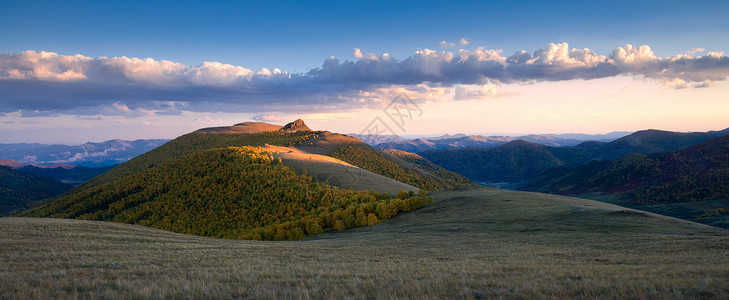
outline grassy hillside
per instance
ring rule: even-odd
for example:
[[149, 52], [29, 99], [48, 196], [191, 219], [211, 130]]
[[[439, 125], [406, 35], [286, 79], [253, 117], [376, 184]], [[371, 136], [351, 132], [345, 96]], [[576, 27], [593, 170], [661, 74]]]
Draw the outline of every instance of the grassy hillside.
[[463, 175], [472, 180], [480, 182], [515, 182], [534, 177], [551, 168], [563, 166], [573, 166], [590, 158], [595, 153], [591, 149], [568, 147], [551, 147], [518, 140], [493, 148], [474, 148], [450, 149], [435, 151], [426, 151], [419, 154], [424, 158], [449, 170]]
[[312, 182], [311, 178], [275, 162], [270, 152], [254, 147], [235, 147], [202, 151], [180, 157], [138, 173], [72, 194], [62, 196], [43, 206], [24, 212], [22, 216], [37, 217], [72, 218], [137, 224], [182, 233], [223, 238], [279, 240], [284, 239], [298, 239], [328, 231], [376, 224], [401, 212], [416, 208], [427, 202], [427, 198], [403, 194], [392, 200], [389, 195], [363, 191], [342, 190], [323, 184]]
[[422, 209], [403, 214], [387, 222], [343, 232], [333, 232], [298, 241], [269, 242], [214, 239], [178, 234], [137, 226], [115, 223], [52, 219], [0, 218], [0, 298], [335, 298], [449, 298], [644, 299], [729, 298], [729, 237], [715, 236], [717, 229], [587, 200], [540, 194], [475, 188], [433, 192], [435, 202]]
[[321, 135], [323, 132], [307, 132], [287, 133], [276, 131], [248, 134], [210, 134], [199, 132], [190, 133], [179, 137], [161, 146], [134, 158], [88, 181], [73, 189], [72, 193], [91, 187], [103, 184], [161, 164], [183, 155], [193, 153], [197, 151], [229, 147], [246, 146], [261, 146], [268, 144], [283, 146], [293, 146]]
[[[672, 203], [695, 202], [723, 199], [729, 199], [729, 136], [720, 137], [680, 151], [650, 155], [632, 154], [613, 161], [594, 162], [571, 169], [557, 169], [549, 171], [520, 189], [525, 190], [545, 192], [565, 195], [610, 196], [620, 203], [631, 206], [642, 205], [647, 209], [656, 205]], [[702, 217], [715, 217], [724, 216], [724, 220], [712, 220], [712, 224], [729, 228], [729, 206], [724, 207], [714, 207], [705, 212], [713, 215], [696, 214], [692, 215], [676, 215], [696, 220]]]
[[415, 166], [409, 169], [404, 168], [401, 166], [407, 163], [403, 161], [400, 165], [392, 160], [396, 157], [389, 159], [381, 152], [367, 145], [359, 144], [352, 144], [340, 148], [330, 154], [333, 157], [376, 174], [382, 175], [419, 188], [426, 191], [432, 191], [456, 186], [467, 185], [467, 183], [452, 181], [440, 178], [421, 169], [417, 170]]
[[301, 173], [305, 173], [310, 176], [315, 181], [328, 184], [343, 189], [349, 189], [369, 191], [373, 191], [390, 195], [395, 195], [401, 191], [420, 193], [418, 188], [395, 180], [357, 167], [327, 155], [314, 154], [290, 147], [273, 146], [267, 145], [265, 149], [274, 153], [274, 158], [278, 159], [280, 158], [285, 166], [290, 167]]
[[0, 216], [28, 208], [40, 200], [58, 195], [71, 188], [71, 186], [50, 178], [35, 174], [20, 172], [4, 166], [0, 166]]

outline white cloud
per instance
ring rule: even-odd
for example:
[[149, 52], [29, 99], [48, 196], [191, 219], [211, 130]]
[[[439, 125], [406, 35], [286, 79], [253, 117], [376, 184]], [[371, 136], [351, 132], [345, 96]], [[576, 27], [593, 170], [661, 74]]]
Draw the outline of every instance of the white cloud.
[[[649, 46], [626, 45], [615, 49], [607, 55], [601, 55], [589, 49], [570, 48], [567, 43], [555, 43], [533, 52], [518, 51], [508, 57], [499, 50], [480, 47], [473, 50], [443, 51], [421, 49], [403, 60], [396, 59], [387, 54], [364, 53], [357, 47], [352, 54], [354, 61], [340, 61], [332, 56], [320, 66], [305, 73], [291, 73], [275, 68], [263, 68], [259, 71], [218, 62], [204, 62], [197, 66], [189, 66], [171, 61], [122, 57], [106, 57], [92, 58], [81, 55], [61, 55], [45, 51], [0, 54], [0, 113], [21, 111], [25, 114], [50, 114], [59, 111], [84, 115], [106, 114], [132, 117], [154, 114], [178, 114], [182, 111], [214, 112], [221, 111], [263, 112], [268, 111], [338, 111], [383, 104], [398, 90], [404, 90], [423, 101], [440, 101], [455, 93], [457, 99], [485, 99], [495, 96], [491, 84], [503, 84], [602, 78], [626, 75], [654, 81], [661, 86], [672, 88], [689, 88], [710, 87], [729, 77], [729, 58], [722, 52], [709, 52], [701, 56], [693, 56], [706, 50], [700, 48], [670, 57], [657, 57]], [[447, 47], [454, 43], [444, 42]]]
[[694, 48], [688, 51], [687, 52], [688, 55], [695, 55], [696, 53], [700, 53], [705, 51], [705, 48]]
[[461, 38], [459, 41], [459, 44], [462, 45], [468, 45], [470, 42], [467, 38], [463, 37], [465, 38]]
[[264, 122], [281, 122], [282, 120], [281, 118], [276, 116], [272, 114], [258, 114], [260, 115], [256, 115], [251, 118], [252, 120]]
[[455, 45], [455, 43], [451, 43], [447, 42], [445, 40], [438, 43], [439, 48], [440, 47], [454, 47]]
[[497, 85], [489, 84], [482, 85], [454, 85], [454, 95], [453, 100], [459, 101], [460, 100], [484, 100], [493, 98], [498, 95], [498, 89]]
[[682, 89], [689, 88], [703, 88], [712, 87], [718, 84], [718, 82], [709, 80], [700, 82], [691, 82], [678, 78], [673, 78], [671, 79], [665, 78], [663, 79], [659, 79], [658, 82], [659, 85], [664, 88]]

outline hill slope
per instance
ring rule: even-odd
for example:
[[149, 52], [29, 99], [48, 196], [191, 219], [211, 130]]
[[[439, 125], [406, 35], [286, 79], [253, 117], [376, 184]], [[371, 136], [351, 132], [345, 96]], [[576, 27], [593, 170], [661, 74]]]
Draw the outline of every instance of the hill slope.
[[277, 240], [284, 239], [298, 239], [323, 232], [376, 224], [397, 214], [418, 207], [426, 202], [426, 197], [406, 198], [407, 192], [393, 200], [388, 195], [373, 192], [342, 190], [324, 184], [314, 183], [310, 177], [298, 173], [280, 163], [274, 164], [272, 153], [262, 148], [240, 147], [201, 151], [180, 157], [141, 172], [75, 193], [59, 197], [44, 205], [22, 213], [23, 216], [86, 219], [138, 224], [183, 233], [224, 238]]
[[[592, 196], [609, 195], [614, 201], [631, 206], [704, 201], [722, 199], [729, 199], [729, 135], [696, 145], [680, 151], [650, 155], [632, 154], [613, 161], [594, 162], [571, 169], [562, 168], [550, 171], [518, 189], [569, 195], [579, 195]], [[712, 224], [729, 228], [729, 201], [725, 206], [716, 208], [713, 217], [724, 216], [723, 220], [713, 220]], [[695, 219], [701, 216], [681, 216]]]
[[38, 166], [25, 164], [10, 160], [0, 160], [0, 166], [8, 166], [15, 170], [26, 173], [32, 173], [54, 179], [70, 185], [77, 185], [103, 173], [111, 169], [113, 166], [93, 168], [63, 164], [44, 166]]
[[194, 131], [198, 133], [221, 134], [250, 134], [263, 132], [270, 131], [276, 131], [282, 128], [282, 126], [261, 122], [242, 122], [244, 123], [239, 123], [232, 126], [213, 127], [201, 129]]
[[271, 146], [269, 145], [263, 148], [273, 153], [274, 158], [281, 158], [284, 165], [311, 176], [314, 181], [326, 183], [339, 188], [369, 191], [370, 190], [391, 195], [395, 195], [400, 191], [419, 193], [418, 188], [366, 170], [352, 165], [330, 156], [309, 153], [296, 148], [289, 147]]
[[590, 161], [599, 160], [613, 160], [632, 153], [649, 154], [680, 150], [714, 138], [729, 134], [729, 130], [719, 131], [685, 133], [654, 130], [644, 130], [623, 137], [608, 143], [590, 141], [581, 143], [572, 147], [554, 147], [517, 140], [500, 146], [489, 148], [469, 148], [449, 149], [434, 151], [427, 151], [420, 154], [427, 159], [449, 170], [462, 174], [472, 180], [482, 182], [518, 182], [536, 177], [543, 172], [556, 167], [562, 167], [571, 168]]
[[561, 166], [574, 166], [588, 159], [595, 153], [589, 149], [570, 147], [550, 147], [518, 140], [498, 147], [490, 148], [477, 148], [449, 149], [437, 151], [428, 151], [421, 153], [424, 158], [448, 170], [462, 174], [472, 180], [482, 182], [516, 182], [536, 176], [549, 169]]
[[58, 195], [71, 188], [71, 186], [50, 178], [35, 174], [20, 172], [4, 166], [0, 166], [0, 216], [6, 215], [16, 211], [26, 209], [40, 200]]
[[449, 171], [427, 160], [420, 155], [399, 150], [391, 149], [383, 149], [382, 152], [401, 159], [406, 162], [417, 166], [428, 173], [434, 175], [443, 180], [451, 187], [475, 185], [475, 184], [465, 177], [457, 173]]
[[320, 135], [323, 132], [307, 132], [287, 133], [276, 131], [262, 132], [250, 134], [209, 134], [202, 132], [194, 132], [179, 137], [161, 146], [134, 158], [123, 164], [86, 182], [75, 188], [70, 192], [75, 192], [119, 179], [164, 163], [180, 156], [204, 150], [232, 147], [247, 146], [262, 146], [269, 144], [283, 146], [292, 146]]
[[436, 175], [429, 173], [419, 165], [415, 164], [409, 163], [397, 157], [381, 151], [363, 143], [351, 144], [340, 148], [330, 154], [333, 157], [374, 173], [382, 175], [427, 191], [431, 191], [458, 186], [468, 185], [471, 183], [465, 183], [441, 178]]
[[715, 236], [717, 229], [593, 201], [549, 195], [477, 188], [433, 192], [435, 203], [380, 224], [342, 232], [334, 232], [295, 242], [267, 242], [214, 239], [183, 235], [133, 225], [75, 220], [0, 218], [0, 289], [2, 298], [94, 298], [182, 298], [467, 298], [729, 298], [729, 237]]
[[656, 130], [642, 130], [634, 133], [606, 144], [600, 148], [593, 160], [610, 160], [620, 158], [626, 155], [634, 153], [647, 154], [675, 151], [682, 149], [716, 138], [729, 134], [729, 130], [704, 132], [693, 132], [687, 133]]

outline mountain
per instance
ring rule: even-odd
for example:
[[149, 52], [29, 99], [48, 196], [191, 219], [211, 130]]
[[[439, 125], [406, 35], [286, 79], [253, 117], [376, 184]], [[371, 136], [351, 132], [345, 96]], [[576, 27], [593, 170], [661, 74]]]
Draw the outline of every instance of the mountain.
[[647, 154], [680, 150], [703, 142], [715, 138], [729, 134], [729, 130], [702, 132], [691, 132], [687, 133], [666, 131], [650, 129], [648, 130], [639, 131], [606, 144], [600, 148], [599, 153], [592, 159], [601, 160], [608, 159], [608, 160], [620, 158], [628, 154], [636, 153]]
[[304, 122], [303, 120], [299, 119], [296, 120], [285, 125], [279, 130], [281, 130], [285, 132], [289, 132], [308, 131], [312, 131]]
[[416, 208], [427, 202], [427, 198], [405, 194], [396, 198], [374, 192], [338, 189], [326, 184], [313, 182], [311, 177], [298, 173], [275, 160], [271, 152], [259, 147], [244, 146], [201, 151], [179, 157], [158, 166], [112, 182], [60, 197], [45, 205], [25, 212], [24, 216], [86, 219], [138, 224], [183, 233], [224, 238], [277, 240], [286, 239], [294, 240], [328, 231], [375, 224], [388, 219], [400, 212]]
[[43, 165], [66, 164], [90, 167], [103, 167], [120, 164], [132, 158], [157, 147], [168, 141], [161, 139], [139, 140], [130, 141], [117, 139], [98, 143], [86, 143], [78, 146], [33, 144], [0, 144], [0, 159], [7, 160], [14, 160], [26, 164]]
[[72, 187], [59, 181], [36, 174], [20, 172], [5, 166], [0, 166], [0, 216], [28, 208], [40, 200], [58, 195], [68, 190]]
[[60, 181], [73, 186], [80, 184], [88, 180], [113, 168], [113, 166], [93, 168], [63, 164], [40, 166], [25, 164], [10, 160], [0, 160], [0, 166], [6, 166], [20, 172], [37, 174]]
[[271, 132], [272, 126], [260, 124], [239, 124], [226, 128], [204, 129], [184, 135], [112, 169], [41, 206], [22, 213], [23, 216], [72, 218], [132, 223], [184, 233], [225, 238], [277, 240], [282, 239], [298, 239], [323, 232], [376, 224], [399, 213], [419, 207], [429, 200], [419, 195], [431, 190], [471, 184], [468, 180], [439, 177], [420, 167], [384, 153], [352, 137], [324, 131], [311, 131], [300, 119]]
[[489, 136], [456, 134], [452, 136], [448, 135], [432, 138], [420, 138], [409, 140], [399, 140], [380, 143], [375, 147], [382, 149], [392, 149], [401, 150], [413, 153], [419, 153], [425, 151], [429, 151], [454, 148], [464, 148], [468, 147], [489, 148], [499, 146], [515, 140], [521, 140], [544, 145], [553, 146], [571, 146], [576, 145], [582, 142], [581, 140], [571, 139], [564, 139], [556, 136], [546, 135], [528, 135], [515, 137], [503, 136]]
[[436, 151], [427, 151], [420, 153], [422, 157], [446, 169], [463, 175], [472, 180], [479, 182], [516, 182], [534, 177], [549, 169], [562, 166], [575, 166], [593, 156], [593, 150], [571, 147], [551, 147], [520, 140], [516, 140], [500, 146], [489, 148], [474, 148], [448, 149]]
[[[550, 170], [518, 189], [523, 190], [543, 192], [565, 195], [573, 195], [595, 197], [634, 207], [639, 206], [645, 209], [659, 209], [667, 204], [682, 203], [698, 203], [703, 206], [719, 204], [719, 208], [713, 206], [697, 215], [687, 215], [680, 213], [675, 216], [701, 221], [717, 226], [729, 228], [729, 136], [722, 136], [679, 151], [659, 153], [649, 155], [641, 154], [631, 154], [612, 161], [596, 161], [573, 168], [561, 168]], [[688, 141], [692, 142], [703, 137], [703, 135], [681, 135], [676, 143], [652, 143], [669, 147]], [[652, 137], [659, 135], [675, 137], [672, 133], [650, 132]], [[694, 207], [691, 212], [695, 214], [700, 211]], [[723, 200], [727, 201], [710, 203], [706, 201]]]
[[434, 140], [449, 139], [463, 138], [468, 136], [469, 135], [458, 133], [460, 134], [449, 135], [451, 134], [445, 134], [441, 136], [427, 138], [430, 140]]
[[269, 131], [275, 131], [281, 129], [282, 126], [260, 122], [242, 122], [244, 123], [239, 123], [232, 126], [213, 127], [200, 129], [194, 132], [202, 133], [221, 134], [221, 133], [230, 134], [248, 134]]
[[577, 133], [555, 134], [546, 134], [546, 136], [551, 136], [560, 138], [565, 139], [569, 139], [583, 141], [589, 141], [610, 142], [633, 133], [634, 132], [622, 131], [614, 131], [609, 133], [603, 134], [581, 134]]
[[420, 155], [399, 150], [389, 149], [385, 149], [381, 152], [396, 157], [411, 164], [416, 165], [429, 173], [434, 175], [446, 181], [453, 186], [465, 186], [474, 185], [471, 181], [462, 175], [454, 172], [449, 171], [427, 160]]
[[380, 149], [394, 149], [414, 153], [419, 153], [424, 151], [445, 149], [452, 148], [479, 147], [485, 148], [498, 146], [514, 140], [513, 138], [504, 136], [487, 137], [476, 135], [468, 136], [452, 138], [434, 138], [436, 139], [421, 138], [410, 140], [397, 141], [382, 143], [378, 144], [376, 147]]
[[480, 182], [517, 182], [533, 178], [550, 169], [558, 167], [570, 168], [593, 161], [618, 159], [629, 154], [648, 154], [679, 150], [713, 138], [729, 134], [729, 130], [691, 133], [686, 133], [652, 130], [644, 130], [629, 135], [608, 143], [593, 141], [586, 141], [570, 147], [555, 147], [516, 140], [500, 146], [488, 148], [458, 148], [433, 151], [427, 151], [420, 153], [424, 158], [443, 167], [448, 170], [462, 174], [472, 180]]

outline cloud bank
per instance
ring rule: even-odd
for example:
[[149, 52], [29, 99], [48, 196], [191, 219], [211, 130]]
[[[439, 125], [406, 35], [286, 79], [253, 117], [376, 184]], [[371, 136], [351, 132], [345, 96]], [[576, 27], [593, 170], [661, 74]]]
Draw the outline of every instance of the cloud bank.
[[[352, 55], [355, 61], [341, 61], [333, 57], [325, 60], [321, 67], [302, 73], [291, 73], [277, 69], [263, 69], [256, 71], [244, 67], [207, 61], [197, 66], [189, 66], [171, 61], [122, 57], [104, 57], [92, 58], [81, 55], [70, 56], [41, 51], [0, 54], [0, 113], [23, 111], [27, 113], [56, 113], [120, 115], [131, 116], [149, 114], [175, 114], [181, 111], [236, 111], [255, 112], [297, 110], [328, 110], [333, 111], [380, 105], [394, 92], [406, 90], [413, 99], [424, 101], [486, 99], [498, 96], [498, 85], [504, 84], [603, 78], [628, 75], [655, 81], [659, 85], [670, 88], [708, 88], [729, 77], [729, 58], [721, 52], [711, 52], [698, 56], [705, 49], [699, 48], [671, 57], [657, 57], [649, 47], [627, 45], [616, 48], [608, 55], [600, 55], [589, 49], [570, 49], [568, 43], [548, 44], [532, 53], [522, 50], [507, 56], [500, 50], [477, 48], [472, 50], [442, 51], [423, 49], [400, 61], [387, 54], [364, 53], [358, 48]], [[459, 45], [468, 45], [468, 39], [459, 40]], [[444, 46], [451, 47], [454, 43], [443, 42]], [[93, 109], [100, 106], [106, 109]]]

